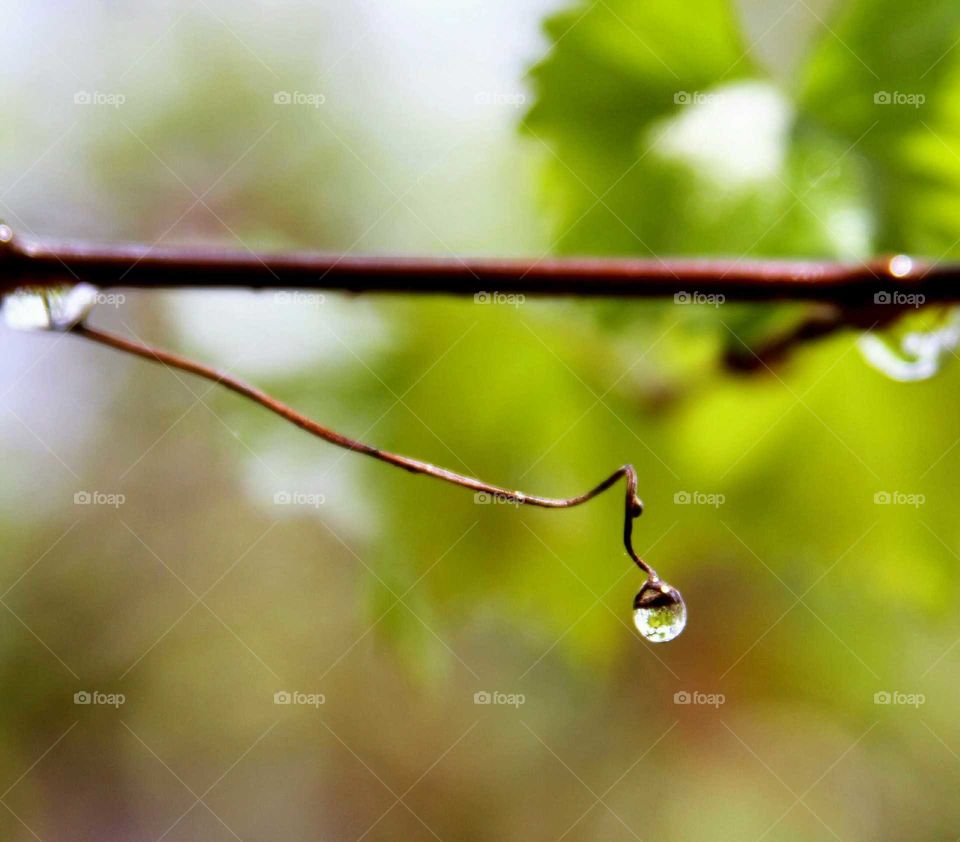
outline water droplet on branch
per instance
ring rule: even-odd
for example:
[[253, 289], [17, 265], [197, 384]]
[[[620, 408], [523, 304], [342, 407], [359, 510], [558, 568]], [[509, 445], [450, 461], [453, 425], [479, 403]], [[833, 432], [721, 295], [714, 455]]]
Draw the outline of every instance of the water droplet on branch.
[[99, 290], [94, 286], [82, 283], [68, 288], [49, 288], [21, 289], [3, 297], [3, 316], [8, 327], [20, 330], [68, 330], [84, 320], [96, 304], [99, 296]]
[[668, 584], [656, 578], [649, 578], [634, 599], [633, 617], [635, 626], [643, 637], [652, 642], [667, 642], [677, 637], [685, 628], [687, 616], [686, 607], [680, 592]]
[[875, 333], [866, 333], [858, 340], [858, 347], [865, 360], [873, 367], [892, 379], [901, 382], [925, 381], [937, 374], [945, 357], [960, 345], [960, 307], [952, 311], [946, 323], [935, 329], [910, 331], [901, 337], [898, 347]]

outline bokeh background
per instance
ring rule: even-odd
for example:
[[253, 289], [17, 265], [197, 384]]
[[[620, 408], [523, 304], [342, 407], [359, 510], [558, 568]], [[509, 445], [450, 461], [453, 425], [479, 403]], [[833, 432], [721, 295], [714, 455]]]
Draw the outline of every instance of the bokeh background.
[[[628, 460], [637, 466], [647, 511], [638, 523], [637, 547], [688, 599], [689, 627], [675, 643], [652, 647], [634, 633], [629, 608], [641, 580], [620, 547], [622, 499], [613, 492], [578, 510], [551, 512], [475, 501], [473, 494], [342, 453], [218, 388], [68, 337], [0, 329], [0, 838], [12, 840], [630, 840], [942, 840], [960, 836], [960, 771], [957, 471], [960, 367], [951, 356], [929, 382], [897, 384], [862, 361], [852, 332], [802, 349], [778, 369], [746, 377], [726, 372], [720, 357], [801, 315], [796, 309], [710, 304], [458, 299], [233, 292], [118, 293], [95, 311], [93, 322], [224, 366], [346, 434], [535, 494], [579, 494]], [[807, 256], [856, 260], [896, 250], [949, 259], [960, 235], [960, 10], [953, 3], [607, 0], [570, 5], [545, 0], [175, 3], [4, 2], [0, 32], [0, 215], [21, 234], [279, 249], [308, 247], [360, 253]]]

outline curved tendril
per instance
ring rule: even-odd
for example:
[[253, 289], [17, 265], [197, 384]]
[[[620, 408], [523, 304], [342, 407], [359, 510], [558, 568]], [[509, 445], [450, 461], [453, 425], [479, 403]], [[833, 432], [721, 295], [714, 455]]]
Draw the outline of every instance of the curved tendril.
[[625, 547], [630, 557], [648, 576], [649, 580], [654, 581], [659, 579], [658, 575], [654, 569], [639, 556], [633, 548], [632, 539], [633, 521], [642, 514], [643, 504], [637, 494], [638, 479], [635, 469], [631, 463], [622, 467], [617, 473], [622, 473], [626, 478], [627, 483], [625, 509], [624, 532], [623, 537]]
[[224, 372], [173, 353], [90, 327], [82, 322], [68, 329], [75, 335], [171, 368], [175, 368], [206, 379], [250, 399], [308, 432], [337, 446], [363, 454], [414, 473], [422, 474], [511, 502], [545, 508], [570, 508], [587, 502], [610, 488], [623, 476], [626, 480], [625, 513], [623, 538], [625, 547], [631, 559], [654, 581], [658, 580], [657, 572], [637, 555], [632, 545], [633, 521], [643, 512], [643, 504], [637, 494], [638, 477], [631, 464], [622, 466], [600, 484], [584, 494], [569, 498], [550, 498], [531, 495], [497, 486], [424, 462], [380, 449], [345, 436], [321, 425], [270, 395]]

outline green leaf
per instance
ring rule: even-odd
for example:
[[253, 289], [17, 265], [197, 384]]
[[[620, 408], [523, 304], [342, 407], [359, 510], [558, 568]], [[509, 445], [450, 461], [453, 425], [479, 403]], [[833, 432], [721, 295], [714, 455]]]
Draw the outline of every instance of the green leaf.
[[[678, 219], [695, 187], [688, 169], [674, 163], [645, 161], [646, 132], [654, 123], [682, 111], [684, 98], [708, 89], [719, 80], [732, 81], [754, 73], [730, 5], [724, 0], [704, 0], [680, 6], [660, 0], [642, 4], [615, 0], [605, 3], [578, 6], [547, 21], [546, 30], [554, 46], [546, 58], [531, 72], [538, 98], [524, 121], [526, 130], [550, 149], [548, 167], [549, 203], [555, 217], [559, 251], [635, 254], [664, 249], [682, 250], [684, 237]], [[656, 215], [645, 212], [656, 207]]]
[[799, 93], [800, 128], [815, 126], [845, 143], [847, 156], [862, 159], [868, 169], [871, 198], [877, 220], [876, 251], [918, 251], [938, 258], [947, 249], [955, 249], [960, 198], [960, 110], [953, 102], [960, 77], [960, 6], [948, 0], [923, 0], [907, 4], [883, 0], [859, 0], [829, 26], [804, 73]]
[[859, 228], [869, 230], [868, 214], [861, 204], [865, 178], [857, 158], [846, 158], [844, 140], [810, 125], [794, 131], [794, 106], [753, 61], [730, 3], [721, 0], [706, 0], [680, 7], [662, 0], [642, 4], [617, 0], [584, 8], [580, 6], [548, 21], [547, 29], [555, 44], [545, 60], [532, 71], [538, 98], [526, 117], [525, 130], [545, 146], [547, 204], [554, 217], [555, 250], [565, 253], [627, 254], [644, 256], [691, 255], [769, 256], [804, 254], [811, 256], [865, 256], [870, 244], [865, 234], [844, 223], [860, 218]]

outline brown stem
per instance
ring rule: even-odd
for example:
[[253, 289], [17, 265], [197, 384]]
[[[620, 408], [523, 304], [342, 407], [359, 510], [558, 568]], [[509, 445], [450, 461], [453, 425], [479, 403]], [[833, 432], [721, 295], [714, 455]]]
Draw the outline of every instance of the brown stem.
[[587, 502], [612, 486], [622, 477], [626, 477], [625, 515], [623, 538], [625, 547], [632, 560], [654, 580], [658, 578], [655, 570], [637, 555], [632, 545], [632, 521], [642, 513], [643, 505], [637, 494], [637, 476], [633, 465], [624, 465], [593, 489], [579, 496], [568, 498], [552, 498], [535, 496], [489, 484], [421, 461], [379, 449], [343, 435], [321, 425], [268, 394], [225, 373], [203, 364], [164, 350], [136, 342], [79, 323], [69, 330], [73, 334], [118, 350], [207, 379], [250, 399], [306, 431], [339, 447], [366, 455], [411, 472], [429, 476], [479, 492], [486, 493], [510, 502], [546, 508], [570, 508]]
[[181, 288], [186, 287], [309, 288], [366, 292], [429, 293], [472, 295], [497, 293], [654, 298], [675, 296], [678, 301], [696, 301], [698, 296], [720, 296], [727, 301], [818, 300], [855, 309], [905, 293], [922, 295], [926, 302], [960, 301], [960, 265], [917, 261], [905, 257], [879, 258], [868, 263], [839, 263], [793, 260], [769, 261], [721, 259], [547, 258], [485, 259], [376, 256], [312, 253], [262, 254], [213, 248], [107, 244], [19, 238], [8, 226], [0, 225], [0, 295], [19, 286], [85, 282], [104, 287]]
[[855, 328], [866, 331], [886, 328], [904, 315], [908, 308], [886, 304], [876, 304], [852, 310], [845, 310], [841, 308], [819, 305], [797, 324], [783, 332], [766, 339], [755, 347], [734, 346], [725, 353], [725, 363], [730, 370], [749, 373], [762, 368], [770, 370], [800, 346], [831, 335], [844, 329]]

